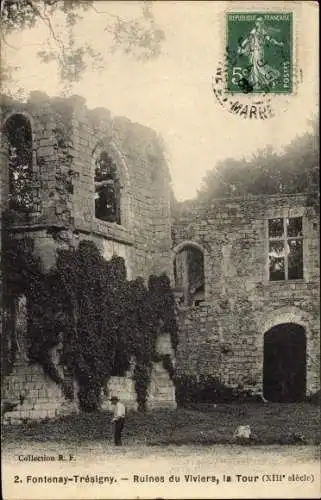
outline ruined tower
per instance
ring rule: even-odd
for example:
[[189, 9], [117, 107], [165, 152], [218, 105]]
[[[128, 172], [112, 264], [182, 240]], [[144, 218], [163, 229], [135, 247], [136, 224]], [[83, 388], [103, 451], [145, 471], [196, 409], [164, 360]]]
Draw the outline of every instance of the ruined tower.
[[[45, 273], [55, 265], [57, 249], [75, 247], [84, 239], [93, 241], [107, 260], [116, 255], [125, 259], [128, 280], [140, 276], [147, 279], [150, 274], [173, 273], [171, 260], [170, 177], [164, 154], [161, 140], [153, 130], [125, 118], [112, 116], [110, 112], [102, 108], [88, 110], [82, 97], [74, 96], [68, 99], [51, 98], [40, 92], [32, 92], [27, 103], [16, 102], [8, 98], [3, 98], [1, 109], [1, 218], [6, 230], [17, 238], [27, 235], [34, 241], [34, 253], [39, 256]], [[17, 418], [34, 418], [56, 415], [61, 403], [61, 394], [51, 381], [44, 380], [40, 368], [27, 368], [26, 353], [21, 352], [12, 374], [8, 379], [4, 392], [8, 395], [19, 392], [27, 380], [34, 382], [28, 401], [15, 412]], [[160, 368], [156, 366], [159, 374], [158, 380], [163, 379], [163, 388], [157, 385], [157, 375], [152, 379], [151, 402], [173, 405], [175, 400], [172, 385]], [[23, 328], [25, 303], [20, 299], [19, 304], [3, 304], [2, 311], [4, 317], [16, 316], [11, 327], [13, 337]], [[132, 391], [132, 383], [114, 380], [114, 389]], [[9, 327], [8, 322], [4, 322], [7, 335]], [[23, 342], [20, 338], [20, 346], [23, 351]]]

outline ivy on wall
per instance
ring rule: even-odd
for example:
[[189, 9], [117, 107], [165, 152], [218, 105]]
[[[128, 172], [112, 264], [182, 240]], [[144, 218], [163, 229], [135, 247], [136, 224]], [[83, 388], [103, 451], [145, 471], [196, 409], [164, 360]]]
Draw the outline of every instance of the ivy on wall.
[[58, 276], [54, 271], [43, 275], [40, 259], [35, 256], [33, 240], [27, 236], [17, 239], [4, 231], [2, 238], [3, 307], [6, 324], [3, 329], [2, 348], [3, 375], [9, 374], [13, 366], [17, 352], [17, 348], [15, 336], [15, 324], [16, 306], [18, 297], [25, 296], [28, 310], [26, 342], [30, 361], [41, 363], [45, 371], [56, 383], [60, 384], [66, 396], [70, 398], [70, 390], [65, 385], [64, 380], [56, 366], [52, 362], [50, 356], [50, 350], [59, 343], [63, 326], [63, 320], [62, 316], [63, 306], [62, 298], [59, 289]]
[[121, 355], [126, 365], [134, 357], [136, 361], [134, 377], [139, 409], [145, 410], [153, 361], [156, 359], [156, 343], [158, 335], [164, 331], [170, 334], [173, 347], [177, 347], [177, 326], [175, 316], [175, 302], [167, 275], [151, 276], [147, 287], [142, 278], [131, 281], [127, 281], [125, 264], [122, 258], [114, 257], [108, 261], [103, 258], [94, 244], [89, 241], [81, 241], [77, 249], [59, 250], [55, 269], [46, 274], [41, 272], [41, 261], [34, 256], [32, 239], [26, 238], [18, 240], [12, 238], [6, 242], [4, 257], [5, 281], [9, 297], [16, 297], [22, 294], [26, 296], [28, 307], [28, 338], [30, 359], [41, 364], [54, 381], [62, 386], [66, 396], [71, 397], [59, 371], [52, 361], [49, 354], [51, 348], [61, 342], [63, 347], [61, 361], [78, 382], [79, 388], [79, 402], [82, 409], [86, 411], [96, 410], [99, 406], [101, 392], [112, 373], [117, 353]]

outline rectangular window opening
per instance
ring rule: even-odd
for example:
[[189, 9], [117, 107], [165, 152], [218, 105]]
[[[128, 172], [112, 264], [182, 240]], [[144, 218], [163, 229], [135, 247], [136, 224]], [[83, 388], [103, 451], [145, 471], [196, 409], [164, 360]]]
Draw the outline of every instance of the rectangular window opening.
[[269, 281], [276, 281], [298, 280], [303, 279], [303, 242], [302, 217], [294, 217], [292, 218], [277, 218], [268, 220], [268, 228], [269, 248], [268, 252], [269, 266]]

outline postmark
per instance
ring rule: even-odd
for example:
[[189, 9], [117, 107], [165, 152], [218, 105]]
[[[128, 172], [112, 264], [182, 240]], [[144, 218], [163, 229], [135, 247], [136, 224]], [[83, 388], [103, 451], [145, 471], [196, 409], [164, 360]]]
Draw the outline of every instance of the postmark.
[[228, 112], [244, 119], [259, 120], [266, 120], [272, 118], [289, 109], [291, 102], [297, 91], [298, 82], [296, 65], [295, 61], [296, 43], [294, 35], [294, 12], [256, 11], [247, 10], [242, 12], [229, 11], [224, 13], [223, 25], [225, 31], [221, 33], [221, 60], [217, 65], [212, 76], [212, 91], [218, 103]]
[[265, 94], [269, 93], [280, 94], [291, 94], [293, 90], [293, 18], [291, 12], [284, 13], [262, 12], [228, 12], [225, 17], [226, 23], [227, 69], [227, 91], [235, 93], [250, 93]]
[[249, 94], [245, 91], [238, 93], [231, 93], [226, 90], [226, 83], [228, 71], [226, 64], [220, 61], [212, 78], [212, 90], [217, 102], [231, 114], [244, 118], [256, 120], [266, 120], [275, 116], [275, 111], [271, 101], [271, 96], [267, 94], [255, 95]]

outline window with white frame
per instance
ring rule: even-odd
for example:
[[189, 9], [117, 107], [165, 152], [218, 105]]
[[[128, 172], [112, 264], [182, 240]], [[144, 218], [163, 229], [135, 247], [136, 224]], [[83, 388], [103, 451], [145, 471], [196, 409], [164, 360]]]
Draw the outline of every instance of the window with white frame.
[[303, 242], [302, 217], [283, 217], [281, 218], [268, 219], [268, 240], [269, 247], [268, 251], [269, 261], [269, 281], [282, 281], [303, 279]]

